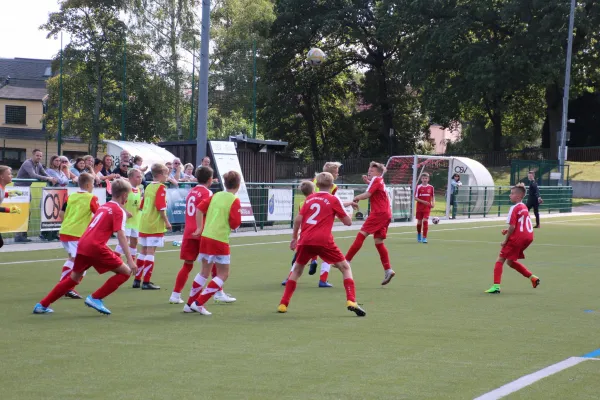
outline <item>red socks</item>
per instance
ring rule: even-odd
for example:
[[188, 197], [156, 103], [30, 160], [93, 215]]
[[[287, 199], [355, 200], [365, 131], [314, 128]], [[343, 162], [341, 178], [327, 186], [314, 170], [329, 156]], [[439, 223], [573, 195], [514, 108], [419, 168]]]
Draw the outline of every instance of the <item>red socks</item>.
[[327, 282], [328, 278], [328, 272], [326, 271], [322, 272], [321, 271], [320, 280], [322, 282]]
[[355, 284], [353, 280], [354, 279], [344, 279], [343, 283], [346, 292], [347, 300], [350, 301], [354, 302], [356, 301], [355, 290]]
[[292, 296], [296, 288], [297, 284], [297, 282], [293, 280], [289, 279], [286, 284], [285, 288], [284, 293], [281, 299], [280, 304], [285, 304], [283, 305], [288, 306]]
[[67, 260], [63, 266], [61, 273], [61, 277], [59, 281], [61, 281], [67, 278], [70, 274], [74, 266], [74, 262], [69, 260]]
[[115, 291], [124, 283], [129, 279], [129, 275], [117, 273], [112, 277], [107, 280], [101, 287], [91, 294], [92, 298], [97, 299], [103, 299]]
[[522, 264], [517, 261], [512, 261], [512, 265], [509, 264], [510, 267], [514, 269], [522, 275], [527, 278], [530, 278], [533, 274]]
[[75, 287], [79, 283], [70, 278], [70, 275], [67, 275], [67, 278], [60, 281], [48, 294], [45, 298], [40, 301], [40, 304], [45, 307], [49, 307], [53, 303]]
[[378, 252], [379, 253], [381, 262], [384, 269], [385, 270], [391, 269], [389, 254], [387, 248], [386, 248], [384, 243], [379, 243], [375, 245]]
[[362, 246], [366, 238], [366, 236], [359, 232], [356, 237], [353, 243], [347, 253], [345, 257], [348, 262], [351, 262], [353, 258], [360, 249]]
[[417, 233], [420, 234], [421, 234], [422, 225], [421, 224], [417, 224], [416, 229], [417, 229]]
[[141, 281], [140, 280], [142, 279], [144, 270], [145, 259], [146, 255], [144, 254], [139, 254], [137, 259], [136, 261], [136, 265], [138, 269], [138, 271], [135, 276], [135, 280]]
[[144, 271], [143, 282], [146, 283], [150, 282], [154, 266], [154, 255], [146, 255], [145, 260], [144, 267]]
[[184, 262], [176, 278], [175, 286], [174, 287], [173, 292], [177, 293], [181, 293], [189, 277], [189, 275], [193, 268], [193, 262], [191, 263]]
[[220, 277], [216, 277], [211, 280], [207, 286], [198, 297], [196, 303], [201, 306], [205, 304], [216, 292], [221, 290], [223, 285], [223, 281]]
[[428, 231], [428, 227], [429, 223], [428, 220], [424, 220], [423, 223], [423, 238], [427, 238]]
[[194, 279], [188, 300], [187, 303], [189, 307], [197, 299], [201, 292], [206, 282], [206, 278], [204, 278], [199, 272]]
[[501, 279], [503, 271], [503, 263], [498, 261], [495, 263], [494, 270], [494, 284], [498, 284], [498, 286], [501, 282]]

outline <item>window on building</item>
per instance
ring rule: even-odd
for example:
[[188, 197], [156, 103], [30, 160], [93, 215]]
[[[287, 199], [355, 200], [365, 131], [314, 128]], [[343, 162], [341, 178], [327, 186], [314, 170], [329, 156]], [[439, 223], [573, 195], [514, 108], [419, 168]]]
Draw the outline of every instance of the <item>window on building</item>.
[[0, 150], [0, 163], [8, 166], [14, 169], [18, 170], [26, 159], [26, 149], [9, 148], [1, 147]]
[[7, 124], [22, 125], [26, 125], [26, 106], [17, 106], [5, 105], [5, 123]]

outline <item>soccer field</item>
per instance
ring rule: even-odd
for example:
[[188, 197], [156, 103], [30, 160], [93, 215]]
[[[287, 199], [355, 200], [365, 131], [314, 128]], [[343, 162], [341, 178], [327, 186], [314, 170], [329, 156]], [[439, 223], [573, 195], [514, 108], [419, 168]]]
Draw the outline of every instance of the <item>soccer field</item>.
[[[529, 281], [505, 265], [501, 295], [484, 295], [491, 284], [494, 263], [500, 248], [502, 221], [430, 225], [429, 244], [416, 244], [414, 228], [392, 228], [387, 242], [396, 276], [387, 287], [379, 286], [384, 273], [370, 238], [352, 263], [358, 296], [368, 315], [361, 319], [345, 309], [345, 296], [340, 273], [332, 269], [329, 280], [335, 288], [317, 288], [318, 275], [302, 277], [286, 315], [276, 313], [292, 253], [288, 247], [289, 236], [259, 236], [232, 239], [232, 273], [224, 288], [239, 300], [231, 305], [206, 304], [213, 316], [183, 314], [181, 306], [167, 304], [180, 263], [178, 248], [167, 247], [157, 255], [153, 281], [163, 287], [160, 291], [131, 290], [130, 281], [104, 301], [113, 314], [106, 317], [83, 305], [83, 301], [62, 299], [53, 305], [54, 315], [32, 315], [32, 308], [57, 282], [64, 259], [63, 250], [0, 253], [0, 283], [2, 372], [0, 382], [2, 400], [17, 399], [407, 399], [472, 399], [570, 357], [582, 356], [600, 347], [599, 255], [600, 215], [544, 219], [523, 263], [542, 279], [540, 287], [533, 290]], [[537, 382], [507, 397], [517, 399], [597, 399], [600, 391], [600, 361], [589, 360]], [[106, 280], [91, 270], [77, 290], [86, 296]], [[357, 232], [336, 232], [337, 244], [346, 252]], [[195, 270], [183, 293], [188, 293]]]

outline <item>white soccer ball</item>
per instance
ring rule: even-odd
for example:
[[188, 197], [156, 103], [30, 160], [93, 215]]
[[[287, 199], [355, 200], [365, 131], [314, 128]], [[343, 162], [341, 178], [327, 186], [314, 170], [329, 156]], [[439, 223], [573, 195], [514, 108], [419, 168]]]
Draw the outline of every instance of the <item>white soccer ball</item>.
[[432, 219], [432, 223], [434, 224], [438, 224], [440, 222], [440, 218], [436, 217], [433, 217]]
[[325, 53], [320, 49], [318, 48], [311, 48], [308, 53], [306, 58], [308, 63], [313, 66], [317, 66], [323, 63], [326, 57]]

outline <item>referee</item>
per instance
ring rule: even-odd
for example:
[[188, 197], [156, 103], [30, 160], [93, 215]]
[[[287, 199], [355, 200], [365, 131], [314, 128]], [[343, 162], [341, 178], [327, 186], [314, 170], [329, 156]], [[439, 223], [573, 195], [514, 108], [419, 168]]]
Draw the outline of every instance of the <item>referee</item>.
[[544, 202], [540, 196], [539, 188], [535, 179], [535, 175], [534, 171], [529, 171], [528, 174], [529, 185], [527, 205], [528, 210], [532, 210], [530, 209], [533, 208], [536, 221], [534, 228], [540, 228], [539, 206]]

